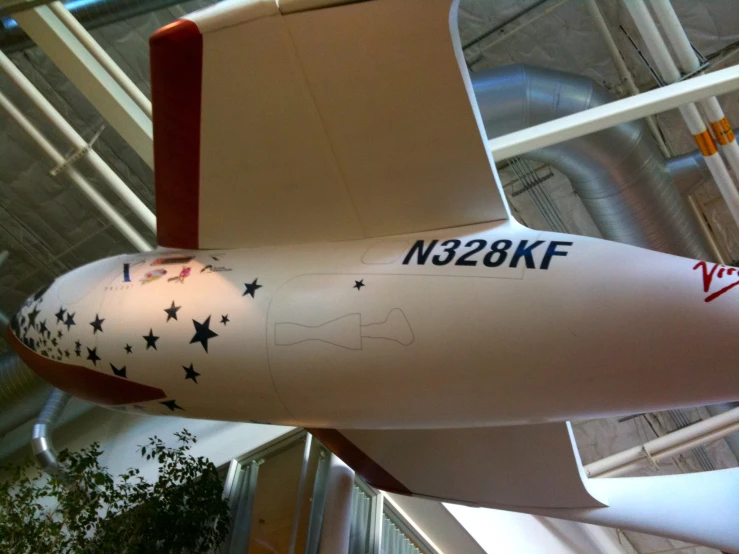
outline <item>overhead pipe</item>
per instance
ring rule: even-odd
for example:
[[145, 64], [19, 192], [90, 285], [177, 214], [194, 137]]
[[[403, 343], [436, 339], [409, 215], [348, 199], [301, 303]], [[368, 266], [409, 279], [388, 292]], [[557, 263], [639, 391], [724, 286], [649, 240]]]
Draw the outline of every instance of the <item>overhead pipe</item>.
[[[67, 165], [65, 172], [77, 187], [95, 206], [124, 236], [131, 244], [139, 250], [145, 251], [152, 250], [151, 246], [139, 233], [72, 165]], [[0, 108], [4, 109], [35, 142], [56, 165], [60, 166], [65, 163], [65, 158], [20, 111], [16, 106], [9, 101], [5, 95], [0, 92]]]
[[152, 119], [152, 105], [150, 101], [98, 43], [92, 36], [69, 11], [60, 1], [54, 1], [47, 5], [63, 24], [100, 64], [149, 118]]
[[[703, 121], [699, 111], [694, 103], [688, 103], [678, 108], [688, 128], [705, 159], [706, 164], [714, 179], [727, 205], [736, 225], [739, 227], [739, 193], [717, 148], [714, 140]], [[643, 0], [625, 0], [625, 5], [636, 25], [652, 57], [663, 80], [668, 83], [675, 83], [681, 79], [681, 75], [652, 17]]]
[[641, 465], [645, 461], [658, 462], [694, 448], [726, 437], [739, 431], [739, 408], [735, 408], [728, 411], [670, 433], [643, 444], [584, 466], [585, 471], [589, 477], [615, 477], [623, 474]]
[[[165, 9], [180, 4], [183, 0], [90, 0], [82, 2], [74, 0], [65, 2], [66, 8], [85, 29], [91, 30], [158, 10]], [[24, 50], [34, 46], [33, 42], [11, 17], [0, 19], [0, 48], [7, 54]]]
[[[643, 121], [632, 121], [550, 146], [527, 152], [520, 156], [551, 165], [568, 177], [576, 193], [582, 200], [604, 238], [681, 256], [710, 260], [712, 255], [683, 199], [674, 186], [664, 157]], [[488, 138], [500, 136], [613, 102], [616, 97], [586, 77], [519, 64], [472, 73], [472, 83]]]
[[[685, 74], [691, 74], [700, 70], [701, 64], [694, 50], [680, 21], [669, 0], [650, 0], [650, 4], [669, 42], [672, 46], [680, 66]], [[716, 96], [703, 99], [698, 103], [703, 109], [708, 120], [715, 139], [721, 147], [733, 171], [735, 178], [739, 178], [739, 146], [736, 141], [734, 132]]]
[[0, 69], [5, 72], [12, 82], [21, 89], [24, 93], [42, 113], [72, 144], [95, 169], [110, 187], [151, 231], [156, 232], [156, 218], [153, 213], [136, 195], [115, 172], [87, 143], [41, 93], [12, 62], [4, 53], [0, 51]]
[[60, 417], [70, 398], [70, 395], [58, 389], [54, 389], [49, 396], [40, 413], [33, 427], [31, 445], [35, 456], [39, 464], [44, 471], [52, 475], [60, 476], [64, 475], [64, 468], [57, 458], [57, 454], [54, 448], [51, 436], [53, 429]]
[[[615, 67], [618, 73], [625, 84], [630, 96], [641, 94], [632, 75], [628, 68], [601, 12], [597, 4], [597, 0], [586, 0], [586, 5], [589, 12], [595, 23], [595, 27], [599, 32], [605, 43]], [[660, 132], [654, 116], [649, 116], [645, 117], [646, 122], [664, 157], [670, 157], [672, 153], [665, 142]]]

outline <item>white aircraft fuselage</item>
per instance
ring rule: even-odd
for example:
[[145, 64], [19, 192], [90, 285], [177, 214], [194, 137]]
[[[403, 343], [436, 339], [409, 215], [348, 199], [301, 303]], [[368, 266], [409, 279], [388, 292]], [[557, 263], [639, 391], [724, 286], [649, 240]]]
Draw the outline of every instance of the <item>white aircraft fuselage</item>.
[[224, 251], [163, 251], [119, 256], [90, 264], [65, 275], [27, 301], [12, 322], [12, 341], [27, 364], [55, 386], [90, 401], [141, 413], [331, 428], [446, 428], [517, 424], [600, 417], [739, 399], [736, 340], [739, 329], [739, 277], [735, 269], [597, 239], [535, 231], [515, 223], [499, 222], [387, 238]]

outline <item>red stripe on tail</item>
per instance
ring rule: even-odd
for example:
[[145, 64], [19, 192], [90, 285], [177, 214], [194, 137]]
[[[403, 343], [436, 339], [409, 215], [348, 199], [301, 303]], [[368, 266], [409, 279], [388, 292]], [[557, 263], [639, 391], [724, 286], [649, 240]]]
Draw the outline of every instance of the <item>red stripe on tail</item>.
[[336, 429], [307, 428], [306, 430], [313, 435], [330, 450], [340, 458], [368, 483], [376, 488], [391, 492], [407, 495], [411, 495], [412, 491], [403, 484], [376, 462], [367, 455]]
[[157, 236], [159, 245], [177, 248], [198, 248], [201, 95], [202, 75], [203, 41], [198, 27], [189, 20], [179, 20], [154, 33], [150, 38], [151, 81], [153, 114], [155, 180], [156, 188]]

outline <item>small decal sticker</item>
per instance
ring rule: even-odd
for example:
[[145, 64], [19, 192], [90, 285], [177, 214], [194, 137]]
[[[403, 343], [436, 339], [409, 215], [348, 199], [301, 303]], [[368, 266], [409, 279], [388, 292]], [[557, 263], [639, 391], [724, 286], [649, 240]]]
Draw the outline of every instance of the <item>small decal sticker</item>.
[[233, 269], [222, 266], [215, 266], [211, 264], [208, 264], [200, 270], [200, 273], [206, 273], [226, 272], [231, 271]]
[[169, 283], [175, 281], [184, 284], [185, 279], [191, 274], [191, 267], [184, 266], [178, 276], [167, 279]]
[[161, 265], [187, 264], [195, 258], [192, 256], [180, 256], [178, 257], [158, 258], [154, 260], [151, 264], [152, 266]]
[[146, 273], [140, 280], [142, 284], [146, 284], [156, 280], [162, 277], [167, 274], [167, 270], [163, 269], [157, 269]]

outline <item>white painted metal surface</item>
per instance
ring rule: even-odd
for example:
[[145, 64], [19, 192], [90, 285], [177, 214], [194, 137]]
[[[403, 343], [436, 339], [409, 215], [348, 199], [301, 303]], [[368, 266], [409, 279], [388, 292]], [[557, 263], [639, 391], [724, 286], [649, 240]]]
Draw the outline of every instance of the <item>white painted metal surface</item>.
[[156, 231], [156, 218], [153, 213], [136, 195], [107, 163], [93, 150], [89, 148], [87, 143], [52, 105], [9, 59], [4, 53], [0, 52], [0, 68], [9, 78], [31, 101], [42, 113], [65, 137], [79, 151], [85, 152], [84, 158], [101, 176], [112, 189], [126, 204], [139, 219], [152, 231]]
[[152, 145], [153, 135], [151, 119], [67, 26], [48, 6], [42, 6], [15, 14], [15, 19], [22, 28], [89, 100], [106, 120], [131, 146], [149, 166], [153, 166], [153, 154]]

